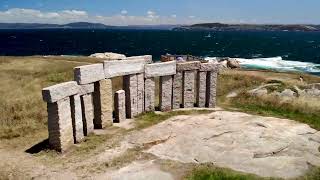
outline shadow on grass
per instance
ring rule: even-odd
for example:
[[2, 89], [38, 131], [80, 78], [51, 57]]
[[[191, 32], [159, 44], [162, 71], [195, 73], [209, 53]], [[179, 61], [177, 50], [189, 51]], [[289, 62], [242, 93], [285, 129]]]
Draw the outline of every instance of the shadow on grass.
[[31, 147], [25, 151], [26, 153], [33, 154], [37, 154], [43, 151], [50, 150], [49, 144], [49, 140], [47, 139], [44, 140]]

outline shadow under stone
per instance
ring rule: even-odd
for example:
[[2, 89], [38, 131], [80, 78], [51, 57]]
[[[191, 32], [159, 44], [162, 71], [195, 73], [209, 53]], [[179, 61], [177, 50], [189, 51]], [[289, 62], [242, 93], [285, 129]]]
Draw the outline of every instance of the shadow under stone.
[[46, 139], [33, 146], [25, 151], [27, 153], [32, 154], [36, 154], [42, 152], [40, 151], [48, 150], [50, 149], [49, 145], [49, 141], [50, 140]]

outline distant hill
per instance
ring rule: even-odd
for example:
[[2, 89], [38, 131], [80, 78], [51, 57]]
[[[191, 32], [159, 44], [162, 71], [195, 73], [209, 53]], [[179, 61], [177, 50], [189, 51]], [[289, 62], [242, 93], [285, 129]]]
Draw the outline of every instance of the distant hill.
[[259, 24], [233, 24], [213, 23], [203, 23], [201, 24], [196, 24], [188, 26], [181, 26], [173, 29], [173, 30], [180, 31], [201, 30], [205, 30], [226, 31], [298, 31], [311, 32], [315, 32], [320, 31], [320, 25], [309, 25], [297, 24], [287, 25]]
[[59, 24], [50, 24], [30, 23], [0, 23], [0, 29], [147, 29], [166, 30], [170, 30], [177, 27], [179, 27], [182, 25], [140, 25], [120, 26], [110, 26], [100, 23], [79, 22], [74, 22], [76, 23], [70, 23], [61, 25]]

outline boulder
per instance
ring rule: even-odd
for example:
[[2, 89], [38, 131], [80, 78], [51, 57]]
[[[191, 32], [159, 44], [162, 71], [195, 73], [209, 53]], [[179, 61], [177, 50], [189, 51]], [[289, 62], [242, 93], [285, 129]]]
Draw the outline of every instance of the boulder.
[[121, 60], [126, 59], [126, 56], [122, 54], [114, 53], [110, 52], [106, 52], [104, 53], [96, 53], [89, 56], [89, 57], [98, 58], [104, 59], [107, 60]]
[[292, 98], [297, 96], [297, 94], [295, 92], [290, 89], [286, 89], [277, 95], [280, 95], [278, 96], [284, 98], [285, 97]]
[[227, 60], [227, 67], [232, 68], [230, 69], [240, 68], [240, 64], [239, 63], [236, 59], [231, 59], [231, 58]]

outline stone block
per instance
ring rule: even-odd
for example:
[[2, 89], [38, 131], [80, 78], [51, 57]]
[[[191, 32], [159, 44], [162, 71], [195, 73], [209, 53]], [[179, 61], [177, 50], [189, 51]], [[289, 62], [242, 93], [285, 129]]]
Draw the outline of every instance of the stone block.
[[132, 74], [143, 73], [145, 64], [149, 63], [149, 61], [142, 58], [140, 59], [125, 60], [115, 61], [105, 61], [104, 64], [105, 77], [108, 78], [110, 78], [118, 76], [123, 76]]
[[145, 89], [144, 82], [144, 73], [139, 73], [141, 74], [137, 74], [137, 113], [140, 114], [144, 112], [144, 99], [145, 91], [144, 87]]
[[70, 103], [70, 99], [71, 98], [67, 97], [65, 98], [53, 103], [47, 103], [48, 119], [49, 144], [51, 148], [52, 148], [58, 151], [63, 152], [67, 150], [74, 142], [73, 135], [72, 121]]
[[182, 102], [181, 99], [182, 101], [182, 88], [183, 90], [182, 85], [183, 84], [182, 81], [183, 73], [181, 72], [177, 72], [176, 75], [173, 76], [173, 91], [172, 108], [175, 109], [179, 109]]
[[138, 114], [138, 107], [137, 103], [138, 99], [137, 97], [138, 93], [137, 76], [136, 74], [132, 75], [128, 75], [124, 76], [123, 81], [125, 93], [126, 101], [126, 112], [127, 118], [132, 118]]
[[206, 86], [207, 72], [198, 72], [197, 75], [197, 87], [198, 89], [196, 103], [197, 101], [197, 106], [202, 108], [205, 107], [206, 103]]
[[115, 122], [121, 122], [125, 120], [126, 120], [126, 115], [125, 98], [125, 92], [124, 90], [120, 90], [115, 93]]
[[200, 64], [202, 64], [198, 61], [191, 61], [189, 62], [185, 62], [177, 63], [177, 70], [178, 72], [185, 71], [198, 70], [200, 68]]
[[92, 84], [79, 85], [79, 93], [77, 93], [81, 96], [82, 95], [89, 94], [94, 92], [94, 83], [90, 83]]
[[94, 100], [94, 127], [98, 129], [104, 128], [113, 124], [113, 120], [112, 116], [113, 112], [113, 104], [112, 87], [112, 83], [111, 79], [105, 79], [95, 83]]
[[194, 107], [195, 88], [195, 75], [196, 71], [185, 71], [183, 77], [183, 94], [182, 103], [184, 108], [190, 108]]
[[42, 92], [43, 100], [49, 103], [53, 103], [65, 98], [79, 93], [79, 87], [75, 81], [69, 81], [71, 82], [67, 82], [59, 84], [42, 89]]
[[84, 135], [87, 136], [92, 133], [93, 133], [94, 129], [94, 123], [93, 125], [94, 116], [94, 112], [93, 103], [92, 94], [88, 94], [81, 96], [82, 116], [83, 121]]
[[163, 76], [161, 77], [160, 78], [160, 94], [159, 92], [160, 98], [160, 110], [165, 112], [166, 111], [170, 111], [172, 108], [172, 86], [173, 88], [172, 79], [173, 79], [172, 76]]
[[105, 77], [104, 73], [103, 64], [101, 63], [97, 64], [87, 65], [76, 67], [74, 69], [74, 76], [75, 82], [76, 80], [78, 84], [86, 84], [96, 82], [104, 79]]
[[217, 78], [217, 71], [211, 71], [207, 73], [207, 83], [206, 88], [207, 86], [206, 99], [206, 107], [213, 108], [216, 106], [216, 94]]
[[142, 59], [146, 60], [146, 63], [152, 63], [153, 62], [152, 57], [152, 55], [145, 55], [141, 56], [135, 56], [127, 57], [126, 60], [131, 60]]
[[217, 71], [218, 69], [218, 65], [213, 63], [201, 63], [200, 66], [199, 71]]
[[176, 61], [171, 61], [169, 62], [164, 62], [151, 64], [147, 64], [145, 67], [145, 77], [148, 78], [152, 77], [167, 76], [176, 74]]
[[72, 121], [73, 131], [74, 143], [78, 143], [82, 141], [84, 138], [84, 133], [83, 124], [82, 113], [81, 100], [79, 95], [78, 94], [70, 97], [71, 107], [71, 111]]
[[146, 112], [150, 112], [155, 110], [155, 82], [154, 78], [147, 78], [145, 81], [145, 110]]

